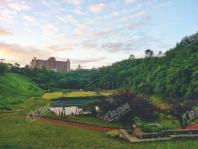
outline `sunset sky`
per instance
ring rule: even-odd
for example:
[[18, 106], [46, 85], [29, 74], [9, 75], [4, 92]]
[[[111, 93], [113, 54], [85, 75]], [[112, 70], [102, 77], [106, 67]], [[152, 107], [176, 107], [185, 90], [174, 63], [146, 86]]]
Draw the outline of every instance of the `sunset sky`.
[[48, 59], [48, 57], [53, 56], [60, 60], [70, 59], [73, 70], [79, 63], [85, 68], [100, 67], [98, 66], [109, 65], [117, 61], [128, 58], [131, 53], [138, 57], [143, 57], [146, 49], [150, 48], [156, 53], [160, 51], [165, 51], [175, 46], [176, 42], [180, 41], [185, 35], [189, 35], [198, 31], [198, 0], [0, 0], [0, 59], [5, 58], [6, 62], [19, 63], [23, 65], [28, 64], [34, 56], [40, 59]]

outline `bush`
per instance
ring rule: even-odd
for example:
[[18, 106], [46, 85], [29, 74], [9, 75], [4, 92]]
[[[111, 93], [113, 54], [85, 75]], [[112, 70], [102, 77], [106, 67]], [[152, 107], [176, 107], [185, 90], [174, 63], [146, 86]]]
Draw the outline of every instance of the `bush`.
[[119, 118], [114, 120], [114, 121], [118, 121], [121, 122], [124, 128], [130, 128], [132, 123], [134, 123], [135, 117], [139, 117], [145, 120], [154, 120], [158, 118], [158, 115], [159, 109], [154, 106], [150, 101], [142, 97], [137, 95], [129, 90], [118, 90], [113, 96], [111, 101], [103, 101], [98, 105], [99, 107], [102, 111], [104, 115], [109, 111], [113, 111], [120, 107], [120, 106], [128, 104], [130, 108], [130, 110], [128, 110], [128, 112], [121, 114], [123, 113], [118, 113], [118, 115], [120, 114]]
[[120, 136], [120, 132], [117, 130], [114, 130], [106, 132], [106, 135], [110, 137], [117, 138]]

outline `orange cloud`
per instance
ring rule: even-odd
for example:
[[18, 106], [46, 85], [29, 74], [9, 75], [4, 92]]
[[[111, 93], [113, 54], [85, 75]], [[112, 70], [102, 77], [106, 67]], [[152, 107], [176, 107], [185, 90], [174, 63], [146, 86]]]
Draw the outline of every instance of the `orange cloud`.
[[12, 33], [6, 30], [0, 28], [0, 36], [4, 36], [12, 34]]
[[100, 3], [98, 4], [94, 4], [89, 6], [89, 11], [93, 12], [94, 13], [98, 13], [104, 10], [106, 6], [105, 5], [104, 3]]

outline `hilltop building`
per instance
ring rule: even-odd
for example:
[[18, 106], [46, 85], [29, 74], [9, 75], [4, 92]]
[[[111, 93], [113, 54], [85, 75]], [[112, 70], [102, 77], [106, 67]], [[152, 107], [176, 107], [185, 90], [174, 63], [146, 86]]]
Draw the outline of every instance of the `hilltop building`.
[[56, 71], [61, 72], [66, 72], [70, 71], [70, 61], [68, 58], [67, 61], [55, 61], [57, 60], [53, 57], [51, 57], [47, 60], [42, 60], [38, 59], [35, 57], [34, 57], [31, 62], [30, 65], [31, 68], [45, 68], [47, 69]]

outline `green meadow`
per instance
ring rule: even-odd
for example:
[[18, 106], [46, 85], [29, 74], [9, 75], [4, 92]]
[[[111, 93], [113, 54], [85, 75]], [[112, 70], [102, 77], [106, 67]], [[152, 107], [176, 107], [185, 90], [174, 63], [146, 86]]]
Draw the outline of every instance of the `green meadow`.
[[102, 91], [98, 92], [92, 91], [73, 91], [65, 92], [57, 91], [59, 92], [46, 93], [42, 96], [44, 99], [49, 100], [57, 98], [65, 97], [66, 98], [73, 98], [77, 97], [75, 98], [92, 97], [108, 96], [112, 95], [112, 91]]

